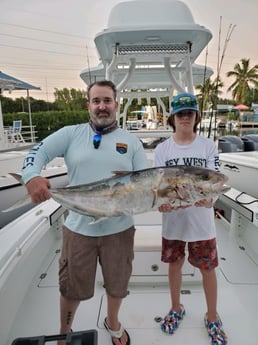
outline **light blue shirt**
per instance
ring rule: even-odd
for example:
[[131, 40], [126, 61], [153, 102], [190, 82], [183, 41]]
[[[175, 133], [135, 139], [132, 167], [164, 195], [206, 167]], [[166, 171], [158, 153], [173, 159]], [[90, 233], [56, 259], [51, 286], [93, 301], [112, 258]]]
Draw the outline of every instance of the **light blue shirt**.
[[[76, 185], [88, 183], [113, 176], [113, 171], [133, 171], [148, 168], [148, 162], [141, 142], [136, 136], [124, 130], [119, 128], [110, 133], [103, 135], [101, 141], [99, 148], [95, 149], [93, 145], [93, 137], [95, 133], [88, 123], [78, 125], [66, 126], [49, 136], [31, 150], [25, 158], [22, 173], [23, 182], [26, 183], [35, 176], [39, 176], [43, 167], [50, 161], [56, 157], [63, 156], [67, 167], [69, 185]], [[133, 225], [133, 218], [130, 216], [111, 217], [95, 224], [89, 224], [92, 220], [92, 218], [70, 211], [65, 221], [65, 226], [71, 230], [85, 235], [94, 236], [100, 236], [117, 233], [126, 229]]]

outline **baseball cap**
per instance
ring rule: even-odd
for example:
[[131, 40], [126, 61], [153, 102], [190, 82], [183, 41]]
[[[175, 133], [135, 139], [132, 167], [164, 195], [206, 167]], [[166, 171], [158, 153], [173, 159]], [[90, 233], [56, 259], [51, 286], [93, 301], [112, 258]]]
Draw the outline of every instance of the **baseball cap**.
[[180, 93], [172, 99], [171, 104], [171, 110], [170, 114], [173, 115], [181, 111], [186, 110], [191, 110], [198, 111], [198, 106], [196, 97], [193, 94], [189, 93]]

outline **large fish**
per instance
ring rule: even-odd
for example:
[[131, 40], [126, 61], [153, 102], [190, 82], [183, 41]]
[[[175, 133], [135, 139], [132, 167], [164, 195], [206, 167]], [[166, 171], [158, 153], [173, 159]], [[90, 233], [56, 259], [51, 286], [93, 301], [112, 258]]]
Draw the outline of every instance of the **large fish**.
[[[160, 167], [152, 168], [130, 172], [115, 172], [114, 176], [88, 184], [51, 189], [50, 190], [53, 199], [68, 209], [76, 212], [80, 214], [90, 216], [94, 218], [93, 222], [99, 221], [108, 217], [139, 214], [153, 210], [157, 210], [159, 206], [165, 203], [169, 203], [174, 206], [194, 205], [199, 200], [216, 197], [230, 188], [224, 184], [228, 179], [224, 174], [205, 168], [194, 167], [190, 166], [174, 166], [172, 167]], [[15, 178], [20, 179], [16, 174], [12, 174]]]

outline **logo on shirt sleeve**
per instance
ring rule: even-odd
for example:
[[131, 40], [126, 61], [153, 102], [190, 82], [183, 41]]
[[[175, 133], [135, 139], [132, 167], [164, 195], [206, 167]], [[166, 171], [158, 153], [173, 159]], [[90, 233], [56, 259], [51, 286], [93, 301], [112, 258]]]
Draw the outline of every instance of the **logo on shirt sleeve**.
[[120, 153], [120, 154], [124, 154], [128, 152], [127, 151], [128, 145], [124, 143], [116, 143], [116, 151]]

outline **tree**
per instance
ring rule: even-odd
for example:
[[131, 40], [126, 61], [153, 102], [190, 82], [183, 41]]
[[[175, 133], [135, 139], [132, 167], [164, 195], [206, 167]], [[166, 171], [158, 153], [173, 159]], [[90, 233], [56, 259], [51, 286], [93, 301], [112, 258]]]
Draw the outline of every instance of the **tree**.
[[220, 77], [217, 82], [217, 78], [213, 81], [209, 78], [207, 79], [206, 79], [204, 83], [196, 86], [195, 88], [201, 92], [197, 95], [200, 100], [200, 106], [201, 112], [204, 110], [209, 110], [211, 104], [215, 110], [218, 98], [218, 95], [222, 93], [219, 89], [223, 87], [223, 82], [221, 82]]
[[250, 90], [247, 97], [246, 102], [245, 104], [250, 106], [253, 103], [258, 103], [258, 85], [254, 88], [250, 88]]
[[74, 88], [70, 89], [66, 88], [62, 89], [59, 89], [55, 88], [54, 97], [55, 95], [55, 102], [57, 103], [60, 110], [69, 110], [67, 111], [81, 110], [85, 109], [87, 101], [86, 95], [86, 91], [78, 90], [74, 89]]
[[235, 81], [229, 86], [228, 91], [232, 91], [232, 95], [234, 100], [238, 103], [245, 103], [247, 99], [250, 92], [250, 84], [257, 86], [258, 80], [258, 64], [252, 67], [249, 66], [250, 61], [246, 58], [242, 58], [239, 63], [237, 63], [232, 71], [227, 72], [227, 77], [234, 77]]
[[[197, 85], [195, 88], [201, 92], [198, 96], [197, 94], [197, 98], [199, 101], [199, 107], [201, 115], [201, 121], [203, 118], [203, 114], [204, 108], [207, 112], [208, 110], [209, 118], [209, 122], [208, 137], [210, 137], [212, 129], [213, 114], [213, 110], [216, 110], [217, 108], [218, 99], [218, 95], [222, 93], [219, 89], [223, 87], [223, 83], [220, 79], [219, 77], [216, 77], [214, 81], [213, 81], [209, 78], [205, 80], [203, 84]], [[216, 114], [215, 116], [215, 124], [216, 122]]]

